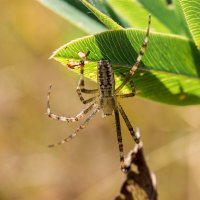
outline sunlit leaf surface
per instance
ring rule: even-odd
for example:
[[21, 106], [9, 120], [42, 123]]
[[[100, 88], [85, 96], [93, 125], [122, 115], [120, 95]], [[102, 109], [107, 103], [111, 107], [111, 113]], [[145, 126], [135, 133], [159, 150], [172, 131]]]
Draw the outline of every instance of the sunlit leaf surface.
[[198, 0], [189, 0], [191, 1], [184, 0], [180, 0], [180, 3], [181, 5], [185, 16], [189, 27], [192, 34], [195, 42], [198, 48], [200, 48], [200, 1]]
[[[138, 95], [154, 100], [170, 104], [181, 105], [200, 104], [200, 81], [199, 77], [200, 73], [200, 58], [199, 53], [193, 42], [183, 37], [172, 35], [153, 33], [151, 32], [147, 49], [143, 57], [142, 62], [137, 72], [133, 77], [133, 79], [136, 84], [136, 88], [139, 92]], [[75, 40], [63, 46], [53, 53], [52, 57], [65, 65], [72, 59], [76, 60], [80, 60], [77, 54], [81, 51], [86, 53], [89, 49], [91, 52], [88, 58], [89, 63], [85, 67], [85, 76], [96, 81], [96, 67], [98, 60], [105, 58], [111, 60], [116, 77], [116, 84], [118, 85], [123, 78], [120, 73], [128, 73], [129, 69], [134, 63], [144, 39], [145, 35], [145, 31], [132, 29], [123, 30], [109, 31], [94, 35]], [[131, 86], [127, 85], [123, 88], [123, 92], [130, 92]], [[75, 71], [79, 71], [77, 68]]]

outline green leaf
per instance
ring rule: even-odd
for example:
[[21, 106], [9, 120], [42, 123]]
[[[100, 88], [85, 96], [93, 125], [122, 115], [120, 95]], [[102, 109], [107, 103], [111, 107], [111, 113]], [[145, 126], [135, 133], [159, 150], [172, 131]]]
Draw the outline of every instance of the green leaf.
[[[71, 22], [78, 27], [86, 32], [91, 33], [96, 33], [107, 30], [107, 29], [91, 11], [87, 7], [82, 4], [80, 0], [76, 1], [72, 0], [36, 0], [39, 2], [66, 19]], [[118, 16], [115, 12], [105, 0], [99, 1], [92, 0], [88, 0], [89, 3], [85, 1], [87, 5], [88, 5], [92, 4], [93, 9], [101, 15], [102, 15], [103, 12], [105, 15], [105, 19], [109, 17], [114, 20], [116, 20], [112, 22], [115, 23], [118, 28], [120, 28], [120, 23], [123, 27], [127, 27], [127, 25], [125, 21]]]
[[85, 0], [80, 0], [85, 6], [93, 12], [102, 23], [106, 25], [109, 29], [114, 30], [122, 29], [123, 28], [114, 21], [106, 15], [101, 12], [95, 8], [95, 7], [90, 4]]
[[[110, 5], [118, 14], [120, 16], [126, 20], [130, 27], [139, 28], [146, 28], [147, 21], [147, 17], [149, 14], [149, 12], [136, 1], [128, 0], [124, 1], [124, 0], [110, 0], [108, 1]], [[156, 17], [152, 16], [152, 18], [153, 26], [154, 30], [162, 32], [171, 32], [170, 29], [169, 29], [159, 21]]]
[[[37, 0], [41, 3], [49, 8], [69, 21], [73, 23], [81, 29], [89, 33], [96, 33], [107, 30], [106, 29], [106, 28], [93, 17], [93, 15], [87, 15], [88, 11], [87, 9], [85, 10], [83, 5], [79, 2], [75, 4], [73, 4], [70, 0], [66, 1], [60, 0]], [[74, 3], [77, 1], [73, 1]]]
[[[200, 57], [199, 52], [193, 42], [181, 36], [165, 34], [160, 34], [151, 32], [147, 49], [137, 72], [132, 78], [136, 84], [136, 88], [139, 92], [138, 95], [147, 98], [164, 103], [178, 105], [185, 105], [200, 104]], [[116, 86], [119, 85], [123, 78], [120, 73], [128, 73], [131, 67], [134, 63], [140, 50], [140, 47], [143, 42], [145, 35], [145, 31], [134, 29], [129, 29], [125, 30], [121, 30], [109, 31], [75, 40], [63, 46], [54, 52], [52, 57], [66, 66], [71, 58], [77, 61], [81, 59], [77, 56], [79, 51], [86, 53], [89, 49], [91, 52], [88, 58], [89, 63], [85, 67], [85, 76], [96, 81], [96, 71], [97, 61], [103, 58], [111, 60], [116, 77]], [[128, 83], [122, 90], [123, 93], [128, 93], [131, 89]], [[79, 72], [79, 68], [74, 71]]]
[[169, 5], [167, 5], [167, 1], [165, 0], [148, 1], [146, 0], [138, 0], [141, 5], [149, 12], [154, 16], [164, 25], [170, 29], [172, 33], [182, 35], [189, 37], [191, 37], [189, 30], [185, 21], [184, 16], [180, 7], [180, 5], [179, 0], [172, 0], [173, 4]]
[[200, 47], [200, 1], [198, 0], [189, 0], [191, 1], [185, 0], [180, 0], [180, 3], [182, 7], [186, 20], [192, 34], [194, 40], [198, 48]]

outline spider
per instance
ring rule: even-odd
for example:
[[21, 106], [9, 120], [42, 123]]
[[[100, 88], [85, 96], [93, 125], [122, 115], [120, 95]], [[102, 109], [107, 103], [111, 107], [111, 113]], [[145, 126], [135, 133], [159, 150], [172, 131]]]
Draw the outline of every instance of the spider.
[[[111, 62], [106, 59], [102, 59], [98, 62], [97, 73], [97, 79], [98, 89], [86, 89], [84, 82], [84, 67], [87, 60], [87, 56], [89, 55], [90, 51], [86, 53], [80, 52], [78, 54], [81, 59], [79, 63], [75, 63], [71, 62], [69, 67], [73, 68], [76, 66], [80, 66], [80, 79], [76, 90], [81, 102], [84, 104], [88, 104], [89, 105], [85, 108], [78, 114], [74, 117], [70, 117], [60, 116], [51, 112], [50, 104], [51, 84], [49, 87], [47, 98], [47, 115], [51, 118], [62, 121], [67, 122], [74, 122], [78, 121], [91, 111], [91, 113], [81, 125], [70, 135], [64, 139], [57, 143], [49, 145], [49, 147], [52, 147], [63, 144], [69, 141], [73, 138], [78, 134], [80, 130], [84, 129], [90, 120], [101, 110], [104, 117], [112, 115], [114, 111], [115, 118], [117, 137], [120, 155], [121, 170], [126, 173], [126, 167], [124, 161], [124, 156], [122, 138], [121, 134], [120, 113], [131, 135], [137, 144], [140, 142], [140, 136], [139, 132], [135, 132], [125, 112], [120, 104], [117, 100], [118, 98], [122, 98], [135, 96], [136, 92], [133, 82], [129, 79], [133, 76], [139, 65], [147, 45], [148, 39], [149, 38], [150, 22], [151, 16], [149, 16], [148, 21], [148, 25], [145, 38], [136, 61], [120, 85], [115, 89], [115, 82], [114, 73], [112, 69]], [[120, 90], [129, 82], [132, 88], [132, 92], [127, 94], [119, 94]], [[94, 97], [87, 99], [83, 97], [82, 93], [89, 94], [94, 94]]]

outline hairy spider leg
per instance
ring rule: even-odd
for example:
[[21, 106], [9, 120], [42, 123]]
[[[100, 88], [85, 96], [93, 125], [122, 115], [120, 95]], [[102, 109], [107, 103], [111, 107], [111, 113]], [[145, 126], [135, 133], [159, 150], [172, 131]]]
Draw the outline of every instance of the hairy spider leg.
[[79, 52], [78, 54], [81, 58], [82, 59], [79, 64], [80, 68], [80, 77], [76, 91], [79, 97], [81, 102], [84, 104], [86, 104], [92, 101], [94, 99], [89, 100], [91, 99], [85, 100], [84, 97], [82, 95], [82, 93], [92, 94], [96, 94], [98, 91], [98, 89], [94, 89], [90, 90], [91, 89], [85, 89], [84, 86], [85, 86], [84, 79], [84, 70], [85, 62], [87, 58], [88, 54], [89, 56], [90, 51], [88, 51], [87, 54], [82, 53], [84, 52]]
[[48, 145], [50, 146], [48, 147], [53, 147], [64, 144], [65, 143], [66, 143], [75, 137], [79, 132], [80, 131], [86, 127], [86, 126], [89, 122], [96, 114], [100, 110], [99, 107], [96, 107], [90, 115], [86, 119], [74, 132], [75, 133], [73, 133], [66, 138], [55, 144]]
[[134, 83], [131, 79], [129, 82], [131, 86], [132, 90], [131, 89], [131, 93], [124, 94], [118, 93], [120, 94], [116, 94], [116, 96], [122, 98], [126, 98], [135, 96], [136, 92]]
[[85, 84], [84, 79], [84, 69], [85, 63], [87, 59], [87, 57], [90, 53], [90, 51], [88, 51], [85, 55], [83, 52], [79, 52], [78, 55], [83, 59], [81, 60], [79, 66], [80, 64], [80, 74], [81, 74], [78, 86], [81, 92], [89, 94], [93, 94], [98, 92], [98, 89], [94, 89], [90, 90], [91, 89], [86, 89], [84, 88]]
[[121, 84], [116, 90], [116, 92], [119, 92], [124, 86], [131, 78], [134, 74], [136, 70], [137, 70], [143, 55], [144, 55], [145, 50], [147, 46], [149, 36], [150, 28], [151, 19], [151, 15], [149, 15], [148, 20], [148, 25], [145, 38], [140, 50], [139, 54], [136, 60], [135, 64], [134, 64], [129, 72], [129, 73], [125, 78]]
[[118, 109], [116, 108], [114, 111], [115, 116], [116, 130], [117, 134], [117, 138], [119, 150], [120, 156], [121, 169], [124, 173], [125, 171], [126, 167], [125, 169], [124, 156], [123, 143], [122, 141], [121, 128], [119, 113]]
[[95, 100], [96, 99], [96, 95], [95, 97], [92, 97], [88, 99], [85, 99], [80, 97], [80, 99], [83, 104], [87, 104]]
[[123, 118], [128, 129], [131, 135], [137, 144], [140, 143], [140, 134], [139, 136], [138, 132], [135, 132], [132, 125], [131, 124], [128, 118], [121, 105], [118, 103], [118, 108], [122, 117]]
[[47, 114], [50, 118], [58, 120], [65, 122], [73, 122], [78, 121], [83, 117], [94, 107], [95, 103], [96, 102], [94, 102], [88, 106], [78, 114], [74, 117], [67, 117], [58, 115], [51, 112], [50, 102], [50, 98], [52, 85], [50, 85], [49, 88], [47, 98]]

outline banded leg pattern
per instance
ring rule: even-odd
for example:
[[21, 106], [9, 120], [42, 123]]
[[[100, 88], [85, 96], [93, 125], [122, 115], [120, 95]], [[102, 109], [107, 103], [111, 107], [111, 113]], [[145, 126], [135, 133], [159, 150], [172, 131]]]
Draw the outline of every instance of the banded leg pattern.
[[131, 72], [129, 73], [133, 75], [137, 69], [141, 60], [143, 55], [144, 55], [145, 50], [147, 46], [149, 35], [150, 30], [151, 16], [149, 15], [148, 21], [148, 25], [145, 38], [138, 56], [136, 60], [136, 62], [133, 66], [130, 71]]
[[119, 150], [120, 156], [121, 170], [124, 172], [126, 172], [126, 169], [124, 161], [124, 156], [123, 145], [121, 131], [121, 127], [120, 122], [119, 113], [117, 109], [114, 110], [115, 116], [116, 130], [117, 134], [117, 138]]
[[151, 19], [151, 15], [149, 15], [148, 20], [148, 25], [145, 38], [140, 50], [139, 54], [134, 65], [132, 67], [129, 74], [127, 75], [122, 83], [116, 90], [116, 92], [119, 92], [124, 86], [131, 78], [134, 74], [136, 70], [137, 70], [143, 55], [147, 46], [149, 36], [150, 28]]
[[80, 65], [80, 79], [78, 83], [77, 89], [76, 90], [81, 102], [84, 104], [86, 104], [92, 101], [93, 100], [87, 99], [89, 100], [85, 100], [82, 95], [82, 93], [92, 94], [96, 94], [98, 91], [98, 89], [94, 89], [90, 90], [91, 89], [85, 89], [84, 86], [85, 86], [84, 79], [84, 68], [86, 59], [90, 52], [89, 50], [86, 55], [84, 53], [80, 52], [79, 51], [79, 56], [83, 59], [80, 62], [79, 67]]
[[130, 83], [132, 90], [132, 92], [127, 94], [116, 94], [117, 97], [124, 98], [131, 97], [135, 96], [136, 92], [134, 83], [133, 82], [133, 81], [128, 82]]
[[50, 147], [54, 147], [60, 145], [61, 145], [68, 142], [76, 136], [77, 136], [78, 133], [83, 129], [84, 129], [91, 119], [95, 116], [98, 111], [99, 113], [99, 109], [98, 107], [94, 109], [94, 110], [84, 122], [75, 130], [75, 132], [70, 135], [66, 138], [55, 144], [52, 144], [48, 146]]
[[51, 112], [50, 101], [51, 87], [52, 87], [50, 84], [47, 97], [47, 114], [50, 118], [65, 122], [73, 122], [78, 121], [85, 115], [94, 107], [95, 103], [95, 102], [91, 104], [78, 114], [74, 117], [70, 117], [62, 116], [55, 114]]
[[131, 124], [121, 105], [118, 103], [118, 108], [123, 118], [130, 133], [133, 138], [137, 144], [140, 143], [140, 135], [138, 135], [138, 132], [135, 132], [132, 125]]

